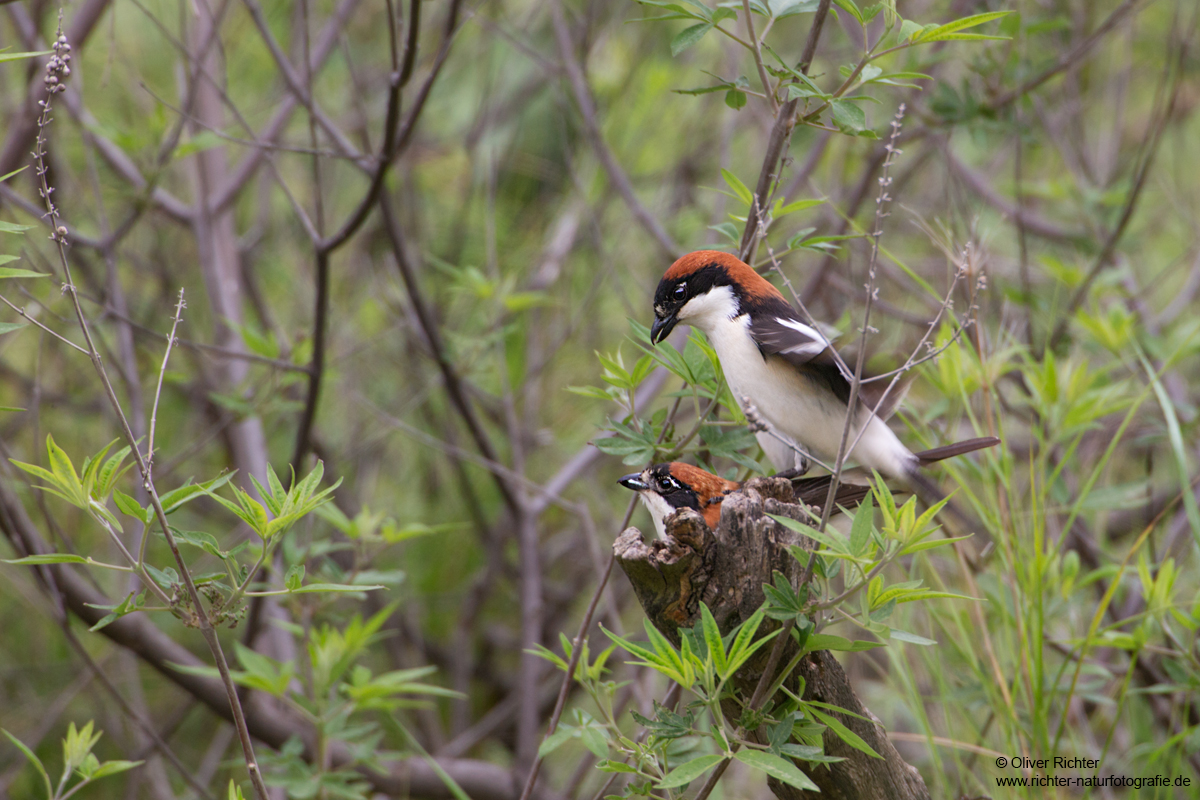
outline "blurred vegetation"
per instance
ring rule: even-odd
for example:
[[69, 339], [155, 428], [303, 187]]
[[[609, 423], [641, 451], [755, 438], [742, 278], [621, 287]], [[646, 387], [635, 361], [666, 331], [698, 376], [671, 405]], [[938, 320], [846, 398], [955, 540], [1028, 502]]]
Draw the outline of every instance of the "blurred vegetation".
[[[692, 21], [633, 22], [673, 11], [629, 2], [453, 2], [76, 0], [63, 8], [73, 61], [46, 131], [47, 175], [70, 245], [65, 254], [97, 348], [143, 452], [179, 290], [187, 298], [155, 416], [153, 476], [160, 493], [237, 470], [234, 486], [309, 476], [320, 458], [332, 500], [281, 538], [263, 589], [282, 593], [219, 634], [237, 680], [316, 726], [316, 740], [256, 744], [270, 780], [296, 797], [351, 797], [374, 791], [446, 797], [455, 781], [472, 796], [516, 799], [547, 727], [561, 675], [532, 650], [575, 635], [624, 521], [651, 527], [614, 480], [629, 468], [589, 444], [619, 425], [661, 424], [681, 393], [672, 431], [638, 459], [663, 460], [697, 419], [691, 391], [661, 369], [629, 378], [628, 392], [581, 392], [615, 364], [634, 369], [654, 287], [675, 255], [704, 247], [736, 248], [775, 117], [750, 53], [713, 31], [673, 55]], [[1196, 493], [1200, 262], [1197, 7], [1181, 0], [916, 0], [892, 4], [860, 27], [842, 0], [826, 21], [809, 75], [824, 93], [838, 88], [894, 11], [925, 26], [992, 11], [1013, 12], [976, 29], [1001, 40], [927, 43], [883, 57], [882, 72], [927, 74], [863, 86], [851, 110], [795, 128], [775, 196], [820, 201], [774, 219], [754, 261], [850, 343], [859, 337], [883, 146], [901, 102], [905, 107], [878, 264], [871, 365], [883, 371], [903, 364], [950, 291], [952, 319], [973, 324], [918, 376], [894, 427], [913, 450], [975, 435], [1000, 435], [1003, 448], [946, 464], [944, 485], [985, 524], [973, 566], [941, 549], [889, 566], [888, 577], [979, 598], [901, 605], [890, 625], [938, 642], [843, 654], [857, 690], [937, 796], [1043, 797], [1046, 790], [997, 788], [994, 754], [1099, 758], [1101, 774], [1190, 776], [1192, 785], [1152, 796], [1200, 796], [1199, 513]], [[47, 568], [3, 565], [0, 598], [1, 725], [50, 765], [75, 723], [105, 729], [95, 757], [123, 767], [79, 796], [221, 797], [232, 778], [252, 797], [234, 731], [162, 664], [65, 611], [61, 588]], [[123, 433], [86, 354], [82, 335], [31, 167], [0, 182], [0, 252], [20, 257], [3, 265], [52, 276], [0, 280], [0, 451], [0, 555], [10, 560], [47, 550], [124, 563], [93, 509], [54, 498], [9, 459], [51, 469], [48, 434], [78, 466]], [[45, 57], [0, 61], [0, 176], [29, 165]], [[538, 796], [592, 797], [608, 780], [582, 732], [546, 759]], [[610, 656], [617, 722], [632, 736], [668, 690], [661, 675]], [[217, 500], [198, 494], [170, 517], [178, 531], [209, 534], [222, 552], [258, 538]], [[47, 50], [58, 9], [40, 1], [0, 6], [0, 43], [13, 53]], [[817, 3], [774, 0], [768, 42], [786, 66], [799, 60]], [[641, 629], [641, 611], [620, 573], [602, 591], [595, 619], [620, 635]], [[723, 448], [699, 437], [687, 455], [738, 479], [761, 455], [744, 437]], [[43, 779], [8, 741], [0, 752], [0, 797], [41, 797]], [[114, 606], [141, 587], [127, 574], [63, 565]], [[167, 614], [130, 614], [154, 626], [211, 665], [202, 637]], [[766, 796], [761, 774], [735, 763], [716, 790], [721, 796]], [[118, 537], [134, 552], [146, 529], [113, 502]], [[290, 593], [298, 584], [385, 585], [374, 593]], [[175, 563], [161, 534], [149, 533], [147, 558], [160, 568]], [[565, 721], [599, 713], [584, 691], [570, 695]], [[142, 508], [150, 503], [135, 469], [116, 486]], [[201, 545], [185, 552], [198, 574], [223, 568]], [[336, 768], [375, 763], [393, 782]], [[741, 2], [721, 25], [745, 34]], [[386, 150], [389, 108], [399, 114], [393, 151]], [[245, 699], [251, 717], [285, 708]]]

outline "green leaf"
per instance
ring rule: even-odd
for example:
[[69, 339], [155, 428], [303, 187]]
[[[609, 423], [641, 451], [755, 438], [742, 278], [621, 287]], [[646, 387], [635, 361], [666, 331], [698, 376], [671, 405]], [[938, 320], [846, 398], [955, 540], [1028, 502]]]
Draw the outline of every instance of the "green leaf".
[[765, 609], [761, 607], [740, 626], [735, 637], [728, 650], [728, 661], [725, 672], [721, 677], [726, 678], [734, 674], [754, 653], [778, 634], [782, 629], [778, 629], [755, 641], [753, 637], [765, 616]]
[[89, 628], [89, 632], [96, 632], [106, 627], [113, 622], [120, 618], [121, 615], [114, 613], [109, 613], [100, 619], [99, 621]]
[[286, 588], [293, 592], [301, 588], [305, 574], [305, 567], [302, 563], [290, 567], [285, 575], [284, 582]]
[[962, 537], [927, 539], [910, 545], [906, 545], [901, 549], [901, 554], [905, 555], [943, 546], [973, 538], [973, 533]]
[[[786, 517], [773, 514], [767, 515], [789, 529], [813, 539], [834, 553], [845, 555], [850, 555], [846, 542], [839, 536], [832, 534], [827, 530], [823, 532], [804, 524]], [[793, 553], [798, 559], [803, 561], [798, 554]]]
[[737, 19], [737, 13], [732, 8], [726, 7], [720, 7], [712, 14], [711, 21], [715, 24], [727, 19]]
[[754, 200], [754, 194], [735, 174], [723, 167], [720, 171], [723, 178], [740, 200], [748, 206], [752, 204]]
[[739, 110], [747, 104], [748, 100], [748, 95], [742, 91], [734, 89], [726, 92], [724, 100], [726, 106], [735, 110]]
[[833, 120], [840, 130], [844, 133], [856, 134], [864, 130], [867, 124], [864, 111], [856, 105], [844, 100], [832, 100], [830, 104]]
[[775, 725], [769, 729], [769, 745], [772, 752], [779, 754], [783, 745], [787, 744], [792, 736], [793, 728], [795, 720], [794, 712], [788, 714]]
[[748, 766], [757, 769], [778, 780], [801, 790], [819, 792], [819, 788], [813, 781], [791, 762], [773, 754], [757, 750], [743, 749], [736, 754], [735, 758]]
[[198, 531], [182, 531], [170, 525], [171, 532], [177, 543], [184, 544], [200, 549], [216, 558], [226, 558], [228, 554], [220, 549], [218, 540], [212, 535], [206, 532]]
[[915, 35], [919, 34], [924, 31], [924, 27], [919, 23], [912, 20], [904, 20], [901, 26], [898, 34], [898, 38], [901, 43], [909, 41]]
[[704, 22], [686, 28], [674, 37], [670, 44], [671, 53], [673, 57], [696, 43], [706, 35], [713, 27], [712, 22]]
[[124, 772], [142, 765], [144, 761], [115, 760], [101, 763], [90, 775], [91, 780], [95, 780]]
[[1194, 539], [1200, 545], [1200, 510], [1191, 487], [1191, 475], [1188, 463], [1186, 449], [1174, 403], [1160, 381], [1157, 371], [1138, 348], [1138, 356], [1147, 375], [1162, 410], [1167, 429], [1168, 439], [1178, 472], [1185, 513], [1190, 525]]
[[93, 733], [93, 722], [91, 720], [78, 730], [73, 722], [69, 723], [67, 734], [63, 741], [64, 767], [64, 776], [83, 764], [102, 735], [102, 731]]
[[234, 642], [238, 661], [246, 671], [237, 679], [239, 684], [263, 690], [276, 697], [284, 697], [294, 674], [294, 667], [291, 661], [279, 662], [259, 653], [239, 642]]
[[925, 31], [914, 38], [914, 43], [924, 43], [956, 39], [1005, 39], [1010, 38], [1005, 36], [987, 36], [976, 34], [960, 34], [956, 32], [994, 20], [1012, 13], [1011, 11], [1001, 11], [997, 12], [988, 12], [969, 16]]
[[[32, 229], [35, 226], [27, 225], [21, 225], [1, 220], [0, 221], [0, 232], [21, 234], [25, 231]], [[8, 173], [10, 174], [4, 178], [10, 177], [13, 173]], [[19, 172], [20, 170], [15, 171]]]
[[60, 492], [60, 496], [80, 508], [87, 510], [89, 499], [84, 491], [83, 486], [68, 455], [55, 442], [52, 435], [47, 435], [47, 442], [48, 461], [50, 466], [49, 479]]
[[560, 725], [553, 734], [545, 738], [539, 747], [538, 752], [538, 757], [543, 758], [553, 752], [570, 739], [577, 735], [577, 729], [564, 725]]
[[865, 741], [833, 716], [824, 713], [809, 705], [807, 710], [821, 722], [828, 726], [848, 745], [872, 757], [883, 759]]
[[145, 568], [155, 582], [162, 588], [170, 590], [180, 583], [178, 573], [172, 568], [159, 569], [150, 564], [146, 564]]
[[374, 591], [383, 590], [388, 587], [380, 585], [339, 584], [325, 583], [307, 584], [306, 585], [292, 591], [293, 594], [304, 593], [361, 593], [367, 591]]
[[889, 631], [891, 639], [924, 646], [929, 646], [937, 644], [936, 640], [929, 639], [921, 636], [893, 628]]
[[740, 241], [740, 233], [734, 223], [730, 222], [724, 222], [716, 225], [708, 226], [710, 230], [716, 231], [726, 237], [730, 242], [736, 246]]
[[819, 6], [819, 0], [771, 0], [770, 7], [777, 19], [781, 19], [798, 14], [815, 12]]
[[152, 519], [153, 513], [153, 509], [149, 507], [143, 508], [135, 499], [119, 490], [114, 490], [113, 495], [114, 501], [120, 511], [125, 514], [133, 517], [146, 524]]
[[34, 766], [38, 773], [42, 776], [47, 790], [46, 795], [47, 798], [53, 797], [54, 793], [51, 780], [41, 761], [31, 749], [5, 729], [0, 728], [0, 730], [25, 756]]
[[710, 770], [718, 764], [725, 760], [725, 756], [717, 754], [712, 754], [698, 757], [679, 766], [669, 772], [656, 786], [663, 789], [680, 787], [689, 783]]
[[727, 665], [727, 658], [722, 638], [718, 626], [707, 605], [701, 602], [701, 617], [704, 639], [718, 675], [723, 675]]
[[237, 472], [229, 472], [210, 481], [200, 484], [193, 484], [187, 483], [160, 496], [160, 502], [166, 514], [170, 514], [176, 510], [205, 492], [214, 490], [221, 487], [234, 476]]
[[54, 554], [33, 555], [13, 560], [3, 559], [2, 562], [14, 565], [39, 565], [65, 563], [75, 563], [84, 564], [88, 563], [88, 559], [82, 556], [71, 554], [54, 553]]
[[612, 640], [632, 655], [641, 659], [652, 666], [665, 666], [666, 662], [661, 659], [651, 650], [629, 641], [605, 629], [603, 625], [600, 625], [601, 630]]
[[592, 725], [580, 727], [580, 736], [581, 740], [587, 749], [599, 759], [606, 758], [608, 754], [608, 749], [607, 740], [602, 730]]
[[785, 205], [780, 205], [773, 213], [773, 217], [778, 218], [796, 212], [824, 204], [826, 200], [822, 198], [816, 199], [805, 199], [792, 202]]
[[683, 685], [690, 685], [691, 681], [688, 678], [690, 674], [690, 665], [685, 662], [680, 652], [676, 650], [669, 640], [647, 619], [643, 619], [643, 626], [650, 642], [659, 658], [670, 666], [675, 673], [672, 677]]
[[853, 0], [834, 0], [834, 3], [839, 7], [851, 14], [856, 21], [861, 25], [864, 24], [863, 16]]
[[[54, 51], [33, 51], [13, 53], [0, 53], [0, 63], [11, 61], [38, 57], [52, 54]], [[6, 175], [5, 178], [10, 177]]]
[[859, 557], [865, 555], [867, 547], [870, 542], [870, 536], [873, 525], [874, 511], [872, 495], [868, 494], [855, 513], [852, 524], [849, 547], [852, 554]]
[[883, 643], [866, 640], [858, 640], [852, 641], [843, 637], [830, 634], [823, 634], [817, 633], [809, 636], [805, 646], [806, 651], [810, 652], [824, 650], [851, 652], [859, 652], [879, 647], [887, 646]]
[[[0, 279], [17, 278], [30, 278], [51, 277], [49, 274], [39, 273], [28, 270], [8, 268], [0, 268]], [[8, 256], [3, 257], [8, 261], [15, 260], [17, 257]]]

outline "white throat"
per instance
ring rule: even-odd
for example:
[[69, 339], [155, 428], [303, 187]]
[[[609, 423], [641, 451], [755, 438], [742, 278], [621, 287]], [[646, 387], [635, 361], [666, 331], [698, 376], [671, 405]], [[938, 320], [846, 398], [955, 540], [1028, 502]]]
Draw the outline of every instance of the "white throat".
[[652, 491], [639, 491], [639, 496], [643, 504], [649, 512], [654, 523], [659, 538], [666, 539], [667, 535], [665, 528], [665, 518], [675, 511], [660, 494]]
[[713, 332], [734, 318], [740, 313], [739, 303], [730, 286], [718, 286], [689, 300], [677, 313], [677, 319], [702, 330], [711, 338]]

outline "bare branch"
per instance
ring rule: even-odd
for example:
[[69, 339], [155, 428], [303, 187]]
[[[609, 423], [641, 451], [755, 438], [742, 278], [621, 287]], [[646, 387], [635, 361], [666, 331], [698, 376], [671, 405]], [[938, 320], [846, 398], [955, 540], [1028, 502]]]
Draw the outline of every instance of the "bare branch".
[[[595, 104], [582, 67], [575, 53], [575, 47], [562, 9], [561, 0], [550, 0], [550, 10], [560, 57], [571, 87], [573, 96], [580, 110], [586, 135], [608, 178], [635, 218], [657, 243], [663, 254], [671, 260], [678, 258], [683, 251], [660, 223], [645, 207], [637, 197], [629, 177], [617, 161], [604, 139], [599, 127]], [[826, 6], [830, 0], [822, 0]]]

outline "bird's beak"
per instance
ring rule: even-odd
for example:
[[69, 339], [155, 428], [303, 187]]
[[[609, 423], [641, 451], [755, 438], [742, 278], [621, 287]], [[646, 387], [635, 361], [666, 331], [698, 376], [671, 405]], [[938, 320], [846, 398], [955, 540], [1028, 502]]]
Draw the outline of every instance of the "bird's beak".
[[635, 491], [644, 491], [650, 488], [642, 479], [641, 473], [633, 473], [624, 476], [619, 479], [619, 484], [628, 489]]
[[650, 335], [651, 342], [656, 345], [666, 338], [677, 324], [678, 320], [676, 314], [672, 314], [666, 318], [656, 316], [655, 320], [651, 328]]

